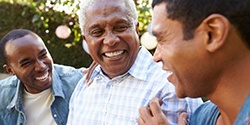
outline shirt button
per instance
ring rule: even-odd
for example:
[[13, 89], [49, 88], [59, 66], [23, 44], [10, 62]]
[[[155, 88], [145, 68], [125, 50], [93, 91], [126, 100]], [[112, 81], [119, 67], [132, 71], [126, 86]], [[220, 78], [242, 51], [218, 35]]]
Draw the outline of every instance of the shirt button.
[[52, 116], [57, 117], [57, 115], [55, 114]]

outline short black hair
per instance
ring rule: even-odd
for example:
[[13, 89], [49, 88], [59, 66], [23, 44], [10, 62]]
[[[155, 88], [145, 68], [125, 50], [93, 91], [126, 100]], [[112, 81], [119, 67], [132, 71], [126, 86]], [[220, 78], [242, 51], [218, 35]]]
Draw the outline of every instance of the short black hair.
[[163, 2], [167, 2], [166, 10], [168, 14], [168, 18], [174, 20], [178, 21], [183, 25], [183, 29], [184, 37], [185, 40], [192, 39], [194, 34], [194, 30], [199, 26], [202, 21], [210, 15], [213, 14], [219, 14], [227, 18], [230, 22], [238, 31], [243, 40], [244, 40], [250, 49], [250, 0], [153, 0], [152, 4], [152, 8], [154, 8], [154, 6]]
[[8, 33], [1, 39], [0, 44], [0, 55], [1, 59], [3, 62], [3, 64], [7, 64], [8, 63], [5, 51], [5, 46], [7, 42], [13, 40], [24, 37], [25, 36], [29, 34], [35, 34], [31, 31], [26, 29], [15, 29], [13, 30]]

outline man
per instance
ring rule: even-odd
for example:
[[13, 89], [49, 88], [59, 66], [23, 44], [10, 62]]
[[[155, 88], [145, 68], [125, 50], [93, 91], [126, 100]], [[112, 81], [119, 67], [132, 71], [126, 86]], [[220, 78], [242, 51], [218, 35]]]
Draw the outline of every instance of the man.
[[187, 112], [190, 114], [202, 103], [201, 99], [192, 99], [188, 98], [179, 100], [175, 94], [174, 86], [166, 81], [167, 74], [161, 69], [160, 65], [153, 62], [151, 54], [143, 47], [139, 46], [138, 28], [137, 11], [133, 0], [86, 0], [80, 4], [79, 19], [83, 37], [88, 46], [90, 54], [94, 61], [99, 64], [95, 69], [88, 83], [86, 83], [84, 78], [80, 80], [72, 96], [70, 103], [70, 109], [68, 121], [68, 125], [80, 125], [84, 124], [89, 125], [109, 124], [118, 125], [125, 125], [138, 124], [137, 119], [139, 116], [139, 107], [149, 105], [149, 101], [154, 97], [158, 97], [163, 100], [162, 109], [164, 109], [164, 114], [168, 116], [169, 122], [176, 125], [178, 116], [182, 112]]
[[[163, 69], [173, 74], [168, 77], [169, 81], [175, 85], [178, 97], [207, 97], [211, 102], [206, 103], [199, 108], [191, 117], [190, 124], [201, 125], [213, 125], [217, 124], [232, 125], [230, 124], [241, 125], [250, 124], [250, 76], [249, 78], [250, 70], [250, 17], [250, 0], [175, 0], [153, 0], [152, 7], [153, 7], [152, 30], [153, 34], [158, 38], [158, 44], [154, 56], [154, 61], [163, 63]], [[168, 124], [166, 118], [159, 109], [159, 99], [154, 99], [150, 104], [150, 109], [153, 114], [148, 113], [149, 107], [144, 107], [140, 109], [141, 118], [139, 118], [140, 124], [151, 124], [158, 125]]]
[[0, 54], [4, 64], [4, 69], [12, 76], [0, 81], [0, 98], [1, 102], [0, 109], [0, 125], [65, 125], [67, 121], [69, 100], [74, 89], [78, 81], [83, 77], [82, 72], [83, 69], [76, 69], [72, 67], [54, 64], [50, 54], [40, 37], [31, 31], [24, 29], [13, 30], [3, 37], [0, 43]]

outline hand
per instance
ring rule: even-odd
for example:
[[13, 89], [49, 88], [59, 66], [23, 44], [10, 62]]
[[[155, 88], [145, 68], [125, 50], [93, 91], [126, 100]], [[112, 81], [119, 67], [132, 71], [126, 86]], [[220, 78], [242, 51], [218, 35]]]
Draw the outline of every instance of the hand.
[[183, 112], [179, 115], [178, 120], [178, 125], [187, 125], [188, 121], [187, 123], [188, 114], [185, 112]]
[[162, 101], [158, 98], [153, 98], [150, 102], [149, 108], [148, 106], [141, 107], [139, 110], [140, 116], [138, 119], [138, 121], [139, 125], [169, 125], [168, 121], [166, 117], [162, 111], [161, 108]]
[[[161, 108], [162, 101], [158, 98], [154, 98], [150, 101], [150, 105], [148, 106], [141, 107], [139, 110], [140, 116], [138, 119], [138, 121], [139, 125], [170, 125], [166, 117], [162, 111]], [[188, 115], [186, 112], [183, 112], [179, 115], [178, 120], [178, 125], [187, 125], [187, 121]]]

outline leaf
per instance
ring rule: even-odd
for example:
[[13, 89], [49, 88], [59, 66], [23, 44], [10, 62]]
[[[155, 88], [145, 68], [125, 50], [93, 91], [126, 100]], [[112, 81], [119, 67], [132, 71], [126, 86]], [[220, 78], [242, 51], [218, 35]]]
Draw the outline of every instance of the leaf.
[[35, 17], [32, 18], [32, 23], [34, 23], [38, 21], [40, 19], [41, 15], [37, 14], [33, 16]]

